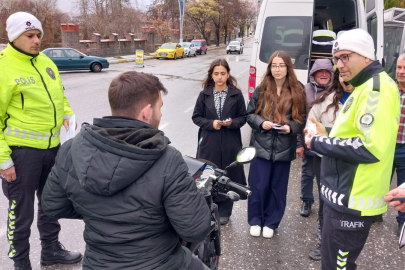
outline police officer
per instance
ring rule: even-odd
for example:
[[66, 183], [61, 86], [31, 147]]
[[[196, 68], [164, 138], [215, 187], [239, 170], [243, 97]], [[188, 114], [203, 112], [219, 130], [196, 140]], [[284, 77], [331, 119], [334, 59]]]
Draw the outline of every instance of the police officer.
[[80, 261], [82, 257], [80, 253], [66, 251], [58, 240], [60, 226], [57, 220], [46, 216], [42, 210], [40, 201], [41, 193], [48, 175], [53, 165], [60, 143], [59, 131], [63, 123], [67, 130], [69, 119], [73, 113], [64, 94], [60, 76], [54, 63], [46, 56], [39, 52], [43, 30], [40, 21], [30, 13], [18, 12], [13, 14], [7, 19], [6, 28], [10, 44], [0, 54], [0, 169], [3, 193], [9, 201], [9, 210], [7, 228], [7, 236], [10, 247], [7, 255], [14, 260], [14, 269], [32, 269], [29, 258], [30, 246], [29, 241], [30, 229], [34, 216], [34, 209], [35, 191], [39, 200], [37, 223], [42, 247], [41, 256], [41, 264], [46, 265], [58, 263], [75, 263]]
[[323, 155], [321, 167], [321, 197], [324, 202], [324, 222], [322, 235], [321, 260], [323, 269], [356, 269], [356, 261], [367, 239], [373, 219], [387, 210], [387, 206], [384, 200], [384, 196], [389, 190], [398, 127], [399, 111], [400, 106], [397, 86], [393, 80], [388, 76], [379, 62], [375, 60], [374, 45], [372, 37], [365, 31], [360, 29], [355, 29], [344, 33], [335, 42], [333, 46], [334, 63], [339, 70], [344, 81], [349, 83], [355, 87], [350, 97], [345, 103], [342, 110], [329, 134], [320, 123], [316, 123], [318, 135], [314, 136], [307, 135], [305, 139], [306, 145], [312, 150]]

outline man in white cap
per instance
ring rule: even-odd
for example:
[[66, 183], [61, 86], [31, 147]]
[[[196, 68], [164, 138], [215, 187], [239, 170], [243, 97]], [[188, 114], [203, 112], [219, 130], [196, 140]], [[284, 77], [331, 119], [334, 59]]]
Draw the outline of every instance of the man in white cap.
[[306, 145], [312, 150], [323, 155], [321, 166], [321, 197], [324, 202], [324, 222], [323, 226], [321, 254], [322, 269], [356, 269], [356, 261], [367, 239], [371, 225], [376, 216], [383, 214], [388, 209], [383, 197], [389, 190], [398, 126], [400, 104], [397, 87], [394, 81], [388, 76], [379, 62], [375, 61], [374, 44], [372, 37], [365, 31], [360, 29], [355, 29], [343, 33], [333, 44], [333, 60], [345, 82], [349, 83], [354, 86], [353, 92], [343, 106], [342, 110], [329, 134], [321, 124], [311, 119], [317, 126], [317, 136], [307, 135], [305, 139]]
[[46, 265], [58, 263], [75, 263], [80, 261], [82, 257], [80, 253], [66, 251], [58, 240], [60, 226], [57, 220], [46, 216], [43, 212], [41, 206], [41, 195], [47, 177], [50, 172], [60, 145], [60, 129], [63, 124], [67, 130], [69, 126], [69, 119], [73, 113], [64, 94], [60, 76], [54, 63], [46, 56], [39, 51], [43, 32], [41, 22], [31, 14], [24, 12], [18, 12], [13, 14], [7, 19], [6, 28], [10, 44], [0, 54], [0, 174], [3, 192], [9, 201], [9, 208], [7, 228], [7, 236], [10, 247], [8, 255], [14, 262], [15, 269], [31, 269], [29, 256], [30, 248], [29, 240], [30, 234], [30, 228], [34, 218], [34, 211], [35, 191], [39, 201], [38, 206], [37, 226], [39, 231], [42, 248], [41, 255], [41, 264]]

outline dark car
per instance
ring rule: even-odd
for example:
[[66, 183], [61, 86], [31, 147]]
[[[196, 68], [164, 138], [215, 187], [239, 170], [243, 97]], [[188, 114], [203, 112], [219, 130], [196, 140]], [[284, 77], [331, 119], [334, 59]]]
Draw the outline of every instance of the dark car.
[[99, 72], [103, 69], [109, 67], [109, 63], [105, 58], [93, 56], [89, 56], [82, 53], [72, 48], [47, 48], [41, 52], [43, 53], [53, 60], [59, 71], [74, 70], [90, 70], [94, 72]]

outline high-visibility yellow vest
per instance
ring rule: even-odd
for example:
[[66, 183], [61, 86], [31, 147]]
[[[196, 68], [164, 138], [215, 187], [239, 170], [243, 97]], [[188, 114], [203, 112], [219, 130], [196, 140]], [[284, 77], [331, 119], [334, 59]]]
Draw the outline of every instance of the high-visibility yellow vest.
[[36, 56], [24, 54], [10, 44], [0, 53], [0, 166], [2, 170], [11, 167], [13, 163], [10, 157], [12, 151], [9, 146], [23, 146], [41, 149], [46, 149], [56, 147], [60, 142], [60, 129], [64, 119], [70, 118], [73, 113], [64, 94], [64, 90], [58, 70], [52, 60], [42, 53]]

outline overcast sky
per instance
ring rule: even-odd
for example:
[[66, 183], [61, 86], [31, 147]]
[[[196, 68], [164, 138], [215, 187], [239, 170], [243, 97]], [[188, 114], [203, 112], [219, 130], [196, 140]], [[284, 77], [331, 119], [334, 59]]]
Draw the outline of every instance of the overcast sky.
[[[59, 9], [64, 12], [75, 12], [74, 7], [73, 1], [71, 0], [57, 0], [58, 6]], [[153, 1], [151, 0], [131, 0], [133, 6], [136, 6], [136, 2], [138, 3], [138, 7], [143, 10], [145, 9], [147, 5], [148, 5]]]

